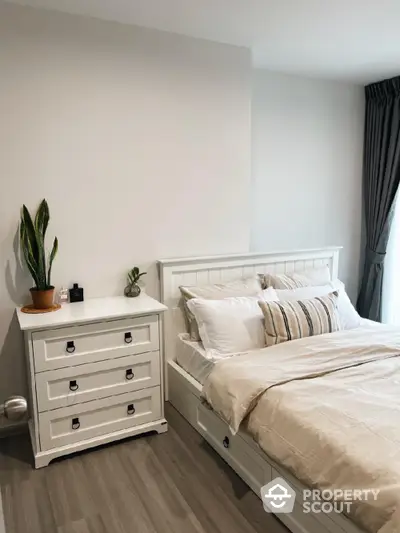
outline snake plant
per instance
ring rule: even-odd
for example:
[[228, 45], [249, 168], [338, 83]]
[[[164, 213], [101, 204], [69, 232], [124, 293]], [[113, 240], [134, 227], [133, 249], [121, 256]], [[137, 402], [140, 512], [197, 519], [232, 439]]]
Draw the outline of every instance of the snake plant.
[[58, 239], [55, 237], [50, 255], [47, 263], [46, 258], [45, 241], [45, 237], [50, 217], [47, 201], [43, 199], [38, 208], [34, 222], [25, 204], [22, 208], [20, 224], [20, 242], [26, 264], [33, 279], [37, 290], [43, 291], [52, 288], [51, 283], [51, 271], [53, 262], [58, 250]]

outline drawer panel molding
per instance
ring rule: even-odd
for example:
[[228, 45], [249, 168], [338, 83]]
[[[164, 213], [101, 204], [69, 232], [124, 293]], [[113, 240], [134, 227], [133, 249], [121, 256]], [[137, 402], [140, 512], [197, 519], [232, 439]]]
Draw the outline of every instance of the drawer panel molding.
[[38, 406], [39, 412], [65, 407], [146, 388], [160, 385], [160, 352], [149, 352], [145, 353], [98, 362], [39, 373], [36, 377], [36, 383]]
[[160, 387], [153, 387], [147, 389], [81, 404], [75, 406], [58, 409], [39, 414], [39, 421], [41, 444], [42, 450], [46, 450], [75, 443], [87, 439], [154, 421], [161, 417], [161, 392]]
[[34, 355], [35, 372], [40, 372], [85, 364], [103, 360], [159, 350], [158, 316], [146, 316], [143, 317], [77, 326], [70, 328], [64, 328], [34, 332], [32, 334], [33, 351]]

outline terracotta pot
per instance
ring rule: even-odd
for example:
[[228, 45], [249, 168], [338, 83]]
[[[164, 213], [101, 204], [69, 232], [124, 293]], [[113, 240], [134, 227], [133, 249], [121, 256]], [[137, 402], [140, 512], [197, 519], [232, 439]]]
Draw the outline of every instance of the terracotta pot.
[[53, 306], [54, 292], [54, 287], [50, 287], [49, 289], [45, 290], [39, 290], [35, 288], [31, 288], [30, 290], [32, 298], [34, 309], [48, 309]]

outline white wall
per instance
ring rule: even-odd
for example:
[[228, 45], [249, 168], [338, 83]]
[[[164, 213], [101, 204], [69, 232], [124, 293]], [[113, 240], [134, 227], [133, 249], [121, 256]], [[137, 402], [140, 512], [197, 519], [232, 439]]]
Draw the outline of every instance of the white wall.
[[18, 247], [16, 236], [20, 208], [24, 202], [33, 210], [44, 196], [49, 202], [51, 213], [50, 231], [60, 239], [60, 252], [54, 264], [54, 283], [67, 285], [76, 280], [84, 286], [87, 297], [122, 293], [127, 269], [136, 264], [150, 269], [147, 281], [149, 293], [157, 295], [155, 260], [162, 257], [247, 251], [249, 247], [250, 132], [251, 68], [250, 53], [244, 49], [111, 23], [8, 5], [0, 3], [0, 250], [2, 273], [0, 280], [0, 401], [10, 394], [26, 392], [21, 339], [13, 314], [14, 306], [26, 300], [31, 281], [16, 262], [15, 251]]
[[307, 79], [257, 70], [253, 76], [252, 125], [252, 229], [251, 246], [253, 250], [267, 250], [305, 248], [332, 245], [343, 245], [340, 261], [340, 276], [346, 284], [350, 296], [354, 299], [358, 289], [358, 277], [361, 227], [362, 177], [362, 159], [364, 104], [363, 88], [351, 85]]
[[[147, 291], [157, 296], [156, 259], [161, 257], [247, 251], [250, 246], [257, 251], [342, 244], [341, 275], [354, 297], [357, 285], [361, 216], [361, 171], [363, 112], [363, 88], [255, 71], [252, 81], [250, 54], [247, 50], [159, 32], [0, 3], [0, 254], [2, 273], [0, 280], [0, 401], [11, 393], [26, 393], [21, 337], [13, 314], [14, 306], [26, 302], [31, 281], [16, 259], [19, 210], [24, 201], [33, 210], [44, 196], [48, 199], [51, 211], [50, 233], [59, 237], [61, 250], [54, 264], [53, 282], [58, 286], [76, 281], [84, 285], [87, 297], [122, 293], [127, 269], [136, 264], [149, 269]], [[251, 134], [253, 143], [253, 184], [250, 180]], [[252, 131], [249, 122], [253, 80]]]

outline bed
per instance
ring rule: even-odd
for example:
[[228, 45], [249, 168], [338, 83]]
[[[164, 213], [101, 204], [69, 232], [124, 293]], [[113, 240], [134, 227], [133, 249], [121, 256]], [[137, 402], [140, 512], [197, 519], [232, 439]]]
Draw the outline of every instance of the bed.
[[[213, 372], [213, 366], [205, 357], [200, 344], [188, 341], [182, 334], [185, 330], [185, 325], [180, 304], [180, 295], [179, 286], [187, 284], [196, 285], [232, 280], [242, 276], [268, 272], [278, 273], [302, 271], [311, 268], [327, 265], [333, 277], [337, 277], [339, 257], [339, 248], [328, 248], [323, 249], [272, 254], [254, 254], [201, 258], [194, 258], [160, 261], [161, 290], [162, 300], [170, 308], [164, 319], [164, 340], [168, 399], [177, 409], [232, 467], [259, 497], [262, 486], [277, 477], [281, 477], [287, 480], [299, 496], [305, 488], [310, 486], [301, 482], [288, 471], [279, 460], [274, 460], [259, 447], [254, 438], [254, 428], [248, 427], [246, 420], [241, 424], [237, 433], [232, 435], [232, 420], [228, 425], [229, 413], [220, 416], [201, 398], [204, 382], [208, 387], [211, 376], [218, 376], [218, 372]], [[327, 514], [305, 514], [296, 502], [293, 512], [289, 514], [281, 514], [277, 517], [294, 533], [318, 533], [333, 532], [358, 533], [364, 530], [344, 515], [335, 513]], [[365, 322], [363, 326], [368, 336], [368, 327], [372, 331], [376, 325]], [[314, 380], [312, 384], [318, 386], [318, 380]], [[221, 389], [225, 378], [222, 374]], [[294, 390], [292, 397], [299, 393]], [[256, 416], [258, 406], [253, 411]], [[278, 398], [277, 405], [283, 402]], [[215, 407], [219, 403], [215, 398]], [[253, 437], [249, 432], [253, 428]], [[249, 361], [253, 360], [250, 354]]]

